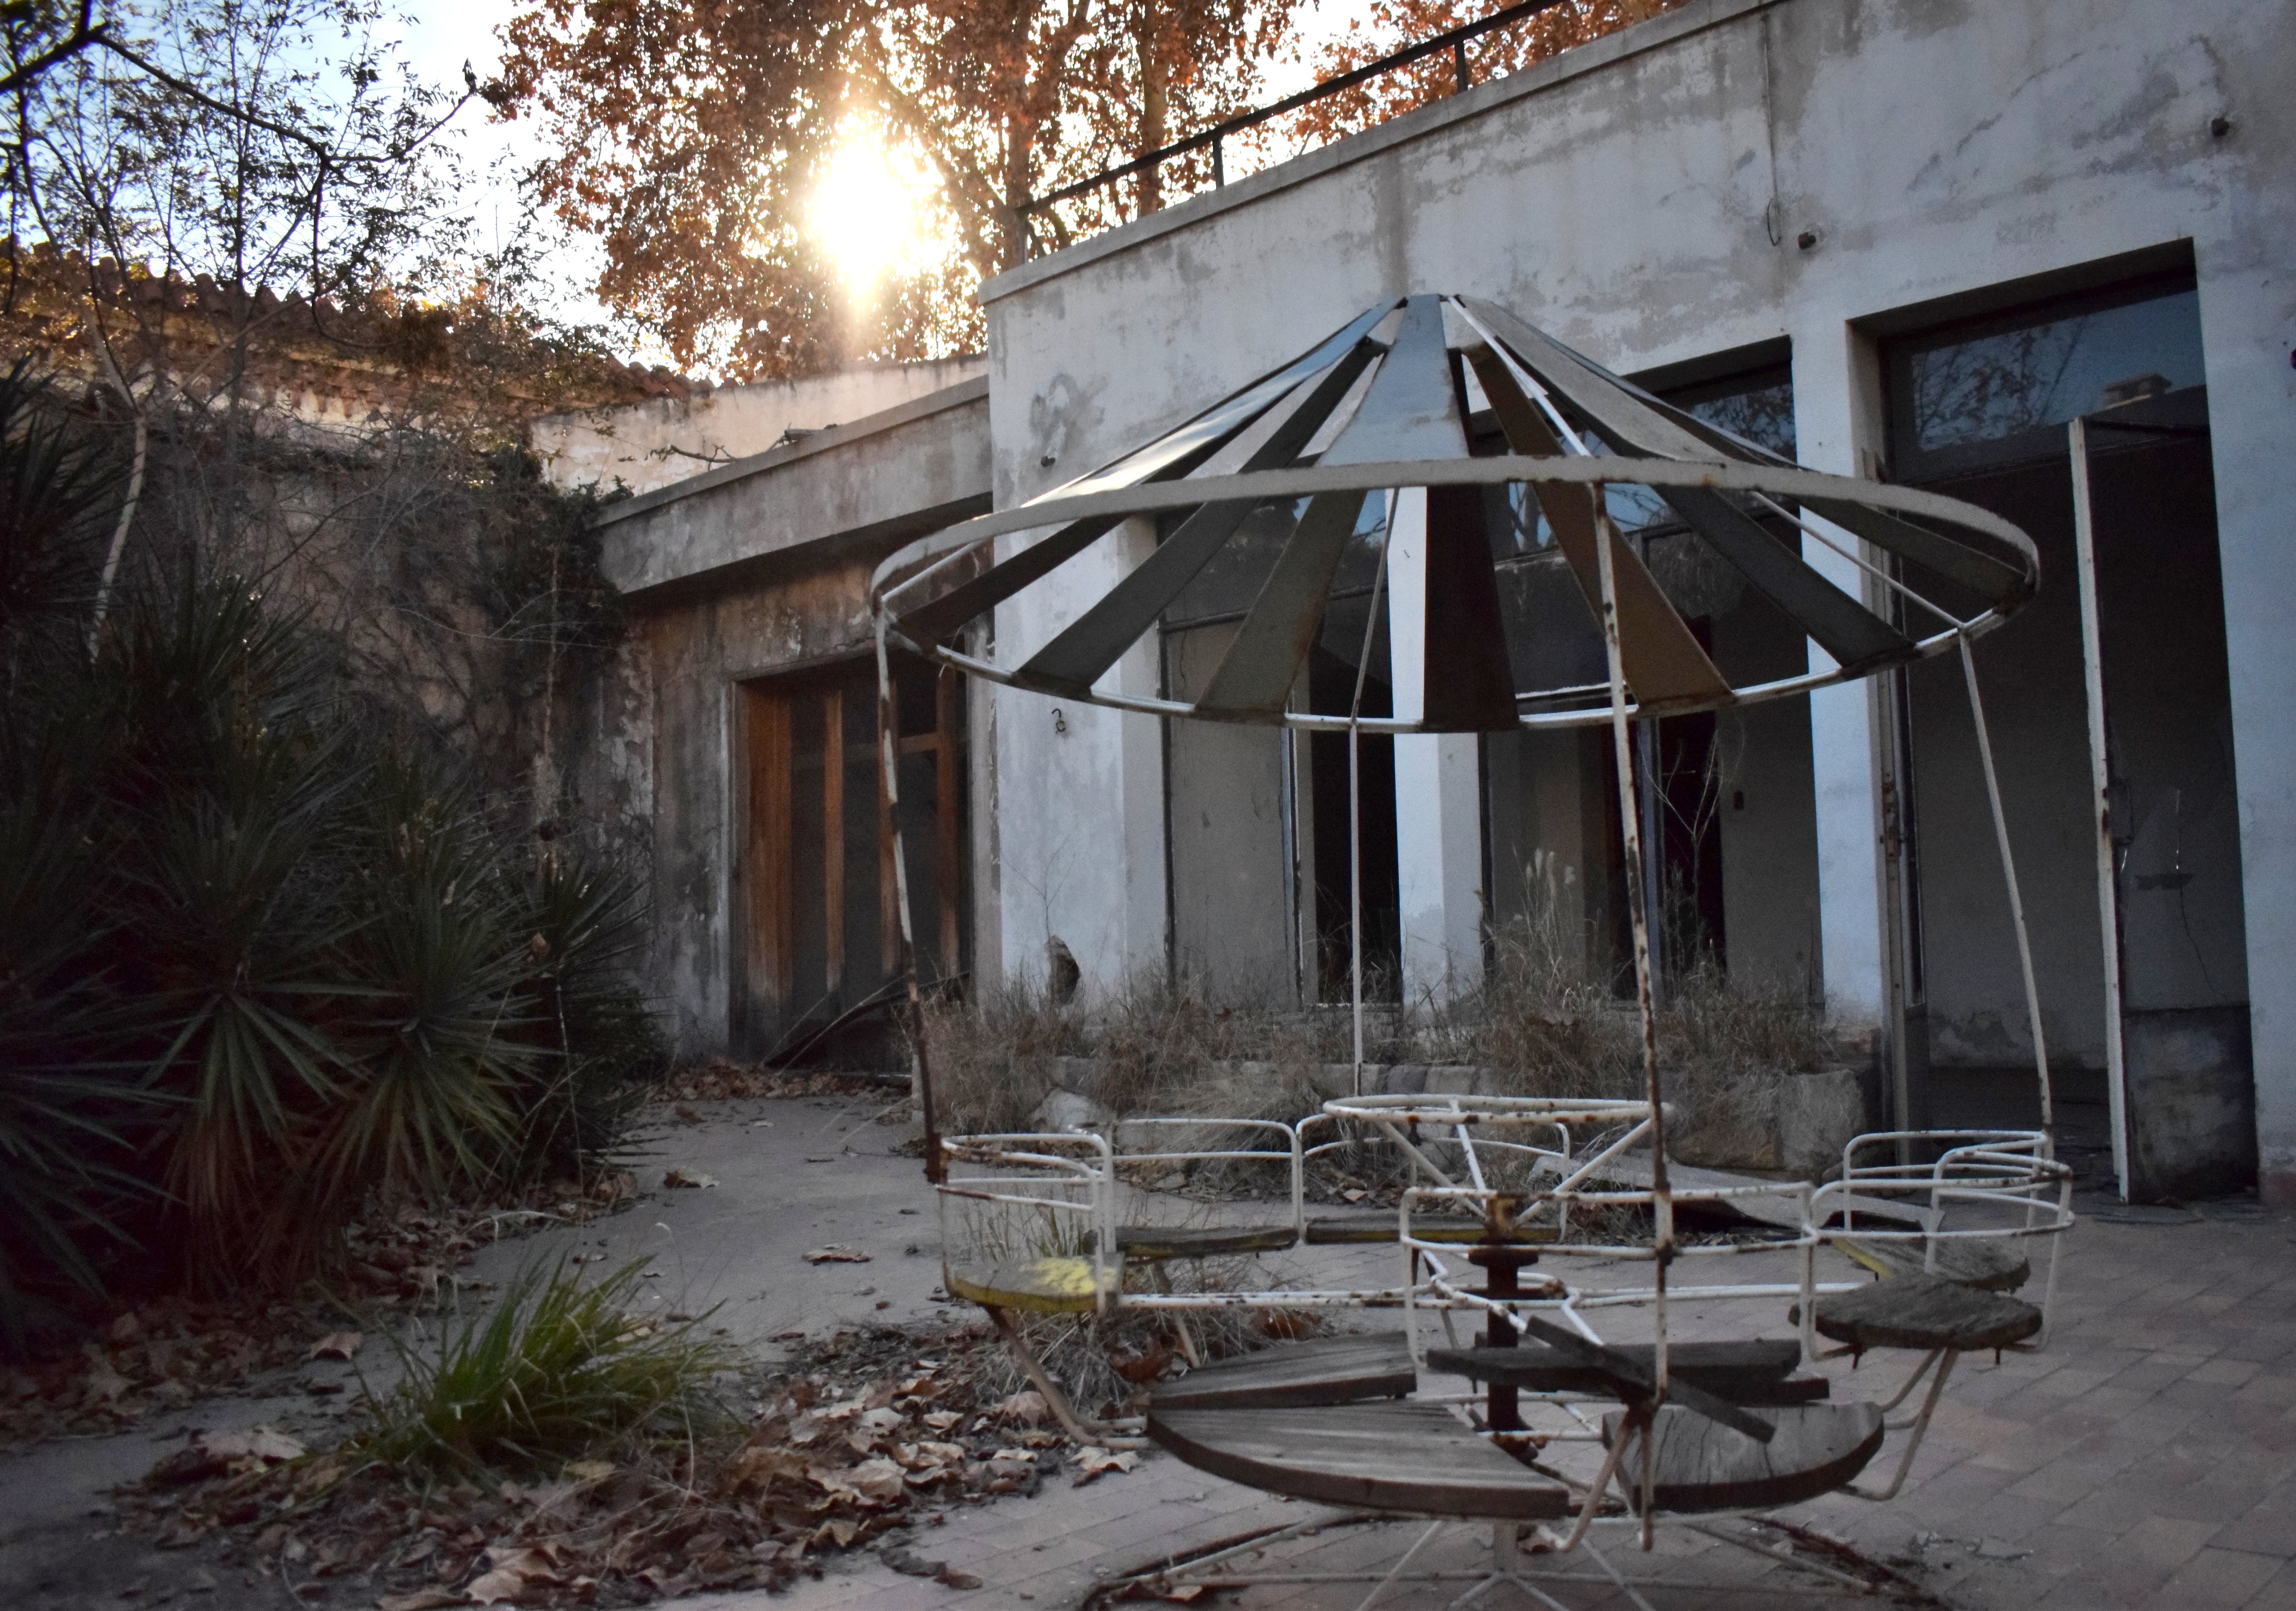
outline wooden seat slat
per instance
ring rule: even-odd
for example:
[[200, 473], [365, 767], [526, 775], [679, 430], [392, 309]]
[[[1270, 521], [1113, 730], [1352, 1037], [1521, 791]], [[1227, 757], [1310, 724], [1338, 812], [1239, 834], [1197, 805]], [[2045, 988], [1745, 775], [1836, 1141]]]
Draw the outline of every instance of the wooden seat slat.
[[1814, 1321], [1817, 1332], [1860, 1351], [1877, 1348], [1972, 1350], [2008, 1347], [2036, 1334], [2042, 1325], [2042, 1312], [2030, 1304], [1997, 1293], [1983, 1291], [1938, 1277], [1915, 1273], [1893, 1276], [1846, 1292], [1828, 1295], [1816, 1301]]
[[1563, 1516], [1570, 1509], [1570, 1491], [1514, 1460], [1439, 1406], [1397, 1402], [1312, 1408], [1151, 1410], [1146, 1428], [1151, 1438], [1194, 1468], [1267, 1492], [1341, 1506], [1497, 1519], [1538, 1520]]
[[1128, 1259], [1143, 1262], [1285, 1250], [1294, 1246], [1294, 1230], [1290, 1224], [1251, 1227], [1132, 1225], [1119, 1226], [1115, 1234], [1116, 1247]]
[[[1800, 1362], [1800, 1347], [1793, 1339], [1678, 1342], [1669, 1350], [1669, 1381], [1690, 1385], [1739, 1406], [1799, 1404], [1828, 1397], [1831, 1386], [1824, 1377], [1792, 1378], [1791, 1373]], [[1539, 1393], [1570, 1392], [1617, 1397], [1615, 1378], [1600, 1369], [1533, 1340], [1516, 1346], [1429, 1351], [1429, 1367], [1503, 1386]], [[1654, 1368], [1656, 1352], [1651, 1345], [1622, 1345], [1615, 1351], [1647, 1371]]]
[[1308, 1245], [1366, 1245], [1396, 1242], [1398, 1239], [1398, 1221], [1393, 1214], [1376, 1215], [1337, 1215], [1311, 1218], [1306, 1223], [1304, 1239]]
[[1152, 1408], [1272, 1408], [1338, 1404], [1406, 1395], [1415, 1388], [1416, 1379], [1406, 1339], [1398, 1332], [1320, 1338], [1282, 1344], [1242, 1357], [1194, 1370], [1177, 1379], [1158, 1384], [1151, 1392]]
[[1936, 1242], [1936, 1271], [1924, 1271], [1927, 1248], [1923, 1239], [1891, 1238], [1868, 1239], [1838, 1236], [1833, 1242], [1844, 1255], [1880, 1277], [1929, 1273], [1977, 1289], [2010, 1293], [2019, 1290], [2031, 1277], [2031, 1266], [2024, 1247], [2027, 1239], [1956, 1237]]
[[[1879, 1450], [1884, 1435], [1883, 1415], [1876, 1405], [1863, 1403], [1783, 1406], [1753, 1411], [1776, 1428], [1767, 1444], [1674, 1404], [1661, 1406], [1653, 1421], [1654, 1475], [1652, 1506], [1655, 1511], [1688, 1514], [1789, 1504], [1832, 1492], [1852, 1481]], [[1640, 1505], [1640, 1450], [1629, 1447], [1621, 1467], [1624, 1485]], [[1617, 1440], [1622, 1412], [1604, 1417], [1605, 1443]]]
[[[1344, 1247], [1360, 1243], [1392, 1242], [1399, 1239], [1399, 1224], [1393, 1214], [1325, 1214], [1308, 1221], [1305, 1240], [1310, 1247]], [[1472, 1247], [1490, 1244], [1490, 1229], [1479, 1220], [1421, 1220], [1411, 1227], [1412, 1238], [1423, 1242], [1439, 1242], [1447, 1247]], [[1501, 1246], [1511, 1247], [1538, 1247], [1557, 1239], [1553, 1225], [1519, 1225]]]

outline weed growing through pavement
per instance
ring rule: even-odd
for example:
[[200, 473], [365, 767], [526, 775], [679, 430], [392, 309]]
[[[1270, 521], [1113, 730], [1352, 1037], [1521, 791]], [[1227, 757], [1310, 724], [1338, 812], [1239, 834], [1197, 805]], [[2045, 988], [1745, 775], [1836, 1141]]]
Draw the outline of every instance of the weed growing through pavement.
[[480, 1469], [530, 1475], [648, 1437], [685, 1437], [727, 1417], [710, 1392], [711, 1381], [740, 1362], [737, 1351], [700, 1329], [711, 1316], [665, 1325], [629, 1313], [646, 1270], [640, 1259], [586, 1285], [563, 1265], [529, 1268], [511, 1282], [491, 1313], [470, 1317], [443, 1330], [434, 1353], [418, 1345], [398, 1345], [406, 1376], [394, 1390], [366, 1401], [371, 1424], [350, 1441], [347, 1452], [411, 1474], [455, 1478]]

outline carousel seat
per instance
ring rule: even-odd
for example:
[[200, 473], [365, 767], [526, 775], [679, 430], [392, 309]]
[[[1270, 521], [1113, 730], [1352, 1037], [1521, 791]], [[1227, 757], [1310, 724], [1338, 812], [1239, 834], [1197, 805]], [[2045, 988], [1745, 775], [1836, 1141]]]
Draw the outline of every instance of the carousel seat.
[[1210, 1409], [1262, 1409], [1338, 1404], [1408, 1395], [1416, 1387], [1416, 1378], [1406, 1336], [1398, 1332], [1335, 1337], [1286, 1343], [1187, 1372], [1185, 1376], [1158, 1384], [1151, 1393], [1152, 1410]]
[[1425, 1515], [1521, 1520], [1557, 1518], [1570, 1509], [1570, 1491], [1518, 1462], [1440, 1406], [1401, 1401], [1322, 1406], [1258, 1409], [1150, 1409], [1147, 1435], [1192, 1467], [1267, 1492], [1330, 1504]]
[[1935, 1270], [1925, 1269], [1929, 1255], [1923, 1241], [1910, 1238], [1865, 1238], [1837, 1236], [1832, 1244], [1853, 1261], [1881, 1278], [1909, 1274], [1931, 1274], [1975, 1289], [2008, 1293], [2018, 1291], [2030, 1278], [2031, 1267], [2023, 1245], [2028, 1239], [1954, 1237], [1939, 1239], [1935, 1247]]
[[1958, 1352], [2010, 1347], [2038, 1333], [2044, 1320], [2039, 1308], [1998, 1293], [1984, 1291], [1934, 1275], [1906, 1273], [1875, 1281], [1848, 1292], [1827, 1295], [1816, 1300], [1814, 1323], [1818, 1333], [1859, 1352], [1880, 1348]]
[[1088, 1258], [1054, 1256], [991, 1264], [950, 1264], [944, 1269], [946, 1289], [953, 1296], [993, 1310], [1013, 1309], [1046, 1313], [1086, 1313], [1096, 1308], [1110, 1284]]
[[[1677, 1404], [1661, 1404], [1653, 1419], [1654, 1451], [1653, 1511], [1685, 1514], [1775, 1507], [1810, 1499], [1845, 1486], [1859, 1474], [1882, 1445], [1883, 1412], [1873, 1403], [1783, 1405], [1751, 1411], [1775, 1427], [1772, 1438], [1765, 1443]], [[1629, 1446], [1621, 1463], [1621, 1485], [1639, 1506], [1641, 1450]], [[1605, 1417], [1602, 1429], [1606, 1445], [1615, 1443], [1626, 1417], [1620, 1411]]]

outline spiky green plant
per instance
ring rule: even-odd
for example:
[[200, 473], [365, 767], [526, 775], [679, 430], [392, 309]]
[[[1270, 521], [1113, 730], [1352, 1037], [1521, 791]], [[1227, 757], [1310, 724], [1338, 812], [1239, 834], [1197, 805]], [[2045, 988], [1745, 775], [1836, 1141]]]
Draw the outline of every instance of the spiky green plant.
[[117, 517], [121, 499], [116, 456], [103, 441], [57, 407], [52, 383], [32, 372], [29, 360], [20, 360], [0, 378], [0, 642], [7, 650], [10, 673], [20, 678], [30, 668], [22, 664], [23, 638], [50, 632], [64, 643], [78, 639], [101, 569], [103, 527]]
[[530, 1267], [508, 1284], [492, 1313], [447, 1327], [433, 1350], [402, 1345], [404, 1378], [397, 1387], [367, 1402], [368, 1423], [349, 1445], [352, 1454], [420, 1476], [457, 1476], [487, 1472], [517, 1475], [554, 1470], [563, 1463], [649, 1436], [675, 1435], [725, 1418], [709, 1391], [713, 1378], [739, 1362], [738, 1351], [700, 1329], [709, 1317], [667, 1325], [630, 1313], [646, 1271], [641, 1259], [587, 1284], [563, 1264]]
[[0, 1341], [21, 1343], [27, 1292], [49, 1275], [91, 1293], [102, 1289], [101, 1256], [131, 1243], [122, 1210], [151, 1203], [156, 1188], [133, 1170], [135, 1139], [159, 1116], [160, 1099], [135, 1048], [150, 1026], [148, 1011], [106, 987], [106, 960], [119, 936], [78, 894], [88, 879], [86, 800], [46, 791], [22, 779], [0, 802]]
[[368, 767], [345, 835], [353, 853], [341, 872], [342, 898], [356, 921], [331, 960], [356, 986], [334, 1034], [347, 1063], [335, 1096], [306, 1121], [295, 1137], [293, 1191], [277, 1196], [265, 1245], [285, 1268], [303, 1269], [319, 1261], [332, 1233], [373, 1192], [416, 1193], [493, 1173], [516, 1139], [515, 1093], [535, 1059], [520, 1037], [527, 1010], [518, 997], [517, 911], [505, 895], [497, 851], [472, 806], [437, 766], [398, 753]]
[[552, 843], [518, 888], [515, 910], [526, 968], [521, 984], [525, 1028], [537, 1051], [521, 1090], [519, 1155], [529, 1166], [565, 1169], [619, 1135], [651, 1083], [665, 1070], [668, 1060], [653, 1011], [629, 982], [645, 933], [648, 898], [641, 868], [601, 863], [595, 854], [577, 843]]

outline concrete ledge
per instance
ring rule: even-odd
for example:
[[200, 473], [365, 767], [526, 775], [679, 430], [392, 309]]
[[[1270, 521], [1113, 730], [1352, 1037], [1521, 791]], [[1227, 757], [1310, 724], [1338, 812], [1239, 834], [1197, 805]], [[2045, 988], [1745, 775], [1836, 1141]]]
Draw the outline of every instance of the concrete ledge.
[[640, 595], [709, 578], [726, 581], [733, 567], [750, 567], [827, 544], [873, 542], [886, 547], [988, 509], [991, 496], [991, 457], [987, 381], [984, 376], [604, 509], [597, 518], [604, 537], [601, 568], [624, 594]]

